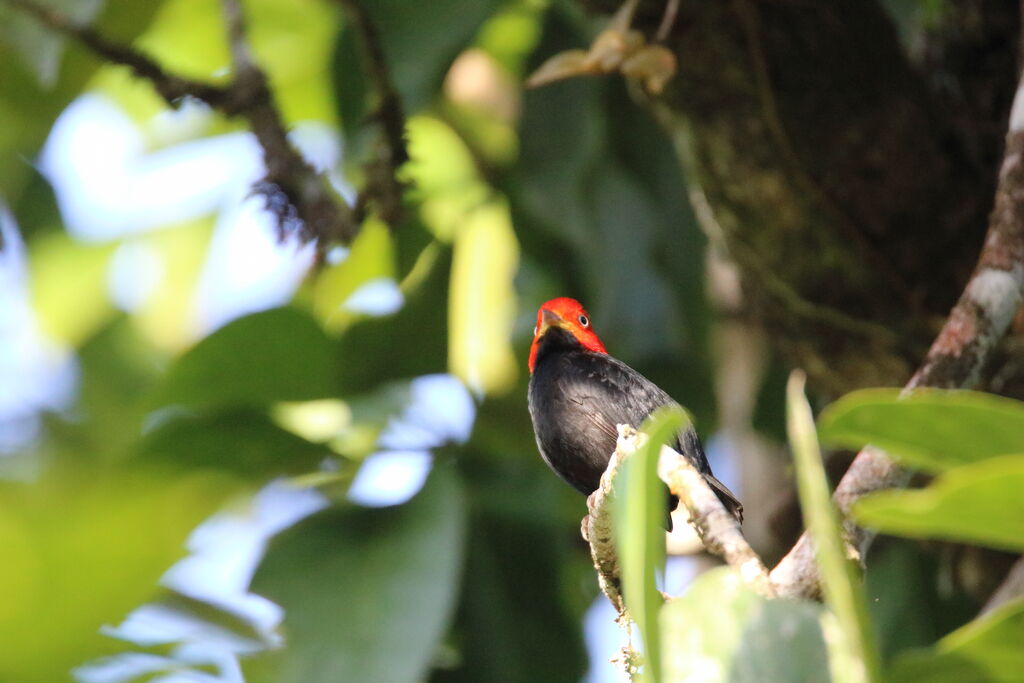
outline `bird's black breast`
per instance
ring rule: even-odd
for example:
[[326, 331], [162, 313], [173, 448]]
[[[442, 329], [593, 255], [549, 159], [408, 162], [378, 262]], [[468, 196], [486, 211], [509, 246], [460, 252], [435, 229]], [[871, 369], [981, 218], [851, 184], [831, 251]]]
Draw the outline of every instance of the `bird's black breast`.
[[[546, 351], [540, 347], [529, 388], [529, 406], [541, 455], [553, 470], [570, 484], [587, 495], [595, 490], [615, 448], [618, 424], [629, 424], [637, 428], [652, 411], [674, 401], [659, 388], [627, 365], [607, 355], [592, 352], [570, 344], [559, 346], [555, 347]], [[674, 445], [703, 471], [707, 471], [707, 463], [697, 437], [693, 434], [696, 449], [683, 438]]]

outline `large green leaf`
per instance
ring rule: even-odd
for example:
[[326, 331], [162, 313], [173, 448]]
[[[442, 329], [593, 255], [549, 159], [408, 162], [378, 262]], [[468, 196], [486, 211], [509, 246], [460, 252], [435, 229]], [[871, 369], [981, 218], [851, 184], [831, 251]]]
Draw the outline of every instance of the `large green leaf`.
[[812, 683], [830, 681], [828, 656], [820, 622], [821, 606], [814, 603], [785, 600], [768, 600], [759, 596], [745, 586], [733, 570], [724, 567], [701, 574], [684, 595], [665, 604], [660, 615], [663, 641], [668, 644], [663, 659], [665, 680], [680, 683], [687, 681], [728, 681], [732, 683], [759, 683], [769, 681]]
[[406, 303], [397, 313], [388, 316], [363, 318], [352, 324], [338, 341], [338, 384], [345, 395], [372, 391], [382, 383], [392, 380], [412, 378], [419, 375], [444, 371], [446, 367], [446, 321], [449, 269], [451, 258], [451, 250], [435, 243], [429, 247], [403, 285], [412, 280], [418, 280], [415, 286], [406, 287]]
[[272, 680], [278, 683], [332, 683], [345, 680], [402, 683], [421, 679], [427, 672], [453, 610], [462, 562], [465, 531], [465, 513], [460, 484], [451, 471], [441, 464], [435, 467], [423, 489], [408, 504], [382, 509], [347, 507], [326, 510], [296, 525], [274, 540], [254, 579], [252, 588], [284, 607], [287, 644], [283, 651], [252, 661], [249, 670], [256, 680]]
[[224, 477], [205, 475], [173, 476], [164, 471], [146, 470], [130, 472], [67, 470], [30, 485], [5, 483], [0, 489], [0, 546], [6, 550], [0, 572], [4, 596], [0, 610], [0, 680], [22, 682], [67, 680], [69, 669], [95, 656], [108, 654], [124, 646], [99, 634], [101, 626], [117, 624], [128, 612], [159, 592], [157, 580], [185, 551], [185, 539], [193, 528], [218, 507], [232, 487]]
[[197, 407], [236, 405], [258, 406], [277, 401], [311, 400], [337, 395], [333, 379], [337, 364], [334, 347], [322, 329], [308, 314], [293, 308], [278, 308], [237, 319], [202, 340], [178, 359], [168, 371], [156, 394], [158, 404], [182, 404]]
[[980, 392], [960, 391], [919, 390], [905, 398], [900, 398], [898, 390], [869, 389], [850, 393], [827, 408], [819, 418], [820, 439], [831, 445], [858, 449], [869, 443], [881, 448], [894, 457], [910, 465], [930, 471], [938, 471], [996, 456], [1024, 452], [1024, 403]]
[[821, 571], [821, 578], [827, 602], [835, 614], [841, 636], [832, 651], [839, 664], [834, 669], [834, 675], [843, 682], [880, 681], [880, 666], [873, 633], [867, 610], [863, 585], [852, 563], [847, 557], [838, 514], [833, 505], [817, 439], [812, 413], [804, 393], [805, 376], [794, 370], [787, 387], [787, 427], [794, 458], [801, 509], [815, 547], [815, 556]]
[[661, 640], [658, 625], [658, 613], [663, 601], [655, 583], [655, 572], [663, 570], [665, 558], [665, 536], [662, 528], [666, 512], [666, 490], [657, 473], [658, 458], [662, 446], [673, 438], [688, 420], [680, 408], [665, 407], [646, 419], [641, 429], [647, 436], [645, 443], [627, 458], [617, 479], [613, 504], [613, 531], [622, 577], [623, 594], [629, 614], [639, 627], [645, 654], [645, 675], [654, 682], [661, 681]]
[[277, 426], [263, 413], [253, 411], [237, 410], [210, 415], [190, 415], [170, 416], [146, 434], [138, 447], [139, 456], [144, 459], [154, 459], [183, 468], [209, 468], [226, 470], [258, 482], [284, 475], [294, 475], [313, 471], [331, 453], [325, 447], [312, 443]]
[[898, 658], [891, 668], [889, 679], [892, 683], [927, 681], [931, 683], [960, 683], [966, 681], [985, 681], [991, 683], [1015, 683], [1020, 681], [1024, 667], [1024, 600], [1019, 599], [975, 620], [940, 640], [932, 650], [908, 653]]
[[1024, 459], [1024, 455], [1012, 455], [957, 468], [941, 475], [926, 489], [914, 491], [884, 491], [862, 498], [854, 507], [854, 516], [861, 523], [893, 535], [961, 541], [1015, 551], [1024, 551]]

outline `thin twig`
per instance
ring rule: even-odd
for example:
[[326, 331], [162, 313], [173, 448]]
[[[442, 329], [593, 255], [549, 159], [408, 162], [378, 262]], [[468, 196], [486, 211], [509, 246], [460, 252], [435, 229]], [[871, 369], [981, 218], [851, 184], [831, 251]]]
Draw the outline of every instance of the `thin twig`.
[[337, 0], [349, 18], [362, 46], [365, 71], [376, 94], [377, 102], [371, 117], [380, 124], [382, 132], [379, 156], [368, 163], [366, 168], [367, 184], [354, 209], [357, 220], [361, 220], [367, 210], [367, 204], [372, 201], [384, 221], [394, 227], [401, 221], [402, 205], [402, 196], [405, 186], [398, 178], [398, 169], [410, 159], [405, 137], [406, 122], [401, 100], [393, 83], [380, 35], [370, 16], [359, 0]]
[[[985, 242], [974, 272], [919, 369], [904, 388], [905, 393], [921, 387], [969, 388], [977, 383], [983, 369], [1024, 301], [1024, 82], [1022, 78], [1016, 92], [993, 209]], [[862, 558], [874, 537], [874, 533], [858, 527], [849, 520], [850, 508], [862, 495], [882, 489], [904, 487], [910, 475], [879, 449], [869, 446], [861, 450], [835, 491], [834, 500], [846, 519], [844, 526], [850, 542]], [[804, 533], [790, 552], [770, 573], [778, 594], [787, 596], [816, 597], [820, 591], [820, 582], [808, 536]]]
[[78, 25], [59, 11], [30, 0], [0, 0], [33, 16], [50, 29], [74, 38], [108, 62], [129, 67], [135, 76], [146, 80], [173, 107], [188, 97], [198, 99], [227, 116], [245, 118], [262, 148], [267, 176], [256, 188], [267, 197], [268, 208], [274, 212], [283, 230], [297, 225], [299, 233], [306, 239], [316, 239], [321, 248], [336, 240], [350, 241], [358, 231], [359, 223], [352, 220], [351, 211], [288, 141], [286, 128], [275, 105], [265, 74], [252, 59], [245, 41], [244, 19], [238, 0], [223, 0], [235, 73], [231, 82], [223, 86], [170, 74], [153, 59], [129, 46], [111, 42], [91, 27]]
[[659, 477], [668, 485], [670, 490], [689, 511], [690, 522], [709, 551], [720, 556], [731, 566], [736, 569], [743, 581], [756, 592], [766, 597], [773, 597], [775, 593], [769, 578], [768, 570], [759, 556], [751, 547], [744, 536], [736, 519], [724, 506], [695, 466], [671, 447], [662, 446], [658, 464]]
[[1024, 557], [1021, 557], [1014, 563], [1001, 584], [988, 600], [981, 610], [980, 614], [984, 615], [998, 608], [1007, 602], [1024, 596]]

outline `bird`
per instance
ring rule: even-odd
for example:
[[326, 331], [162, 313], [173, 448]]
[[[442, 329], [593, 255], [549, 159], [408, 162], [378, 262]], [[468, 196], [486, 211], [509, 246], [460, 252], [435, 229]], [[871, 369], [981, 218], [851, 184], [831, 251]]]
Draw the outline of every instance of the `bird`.
[[[637, 429], [652, 412], [665, 405], [677, 405], [665, 391], [625, 363], [611, 356], [594, 330], [591, 318], [580, 302], [567, 296], [545, 302], [538, 311], [528, 362], [529, 373], [528, 406], [540, 454], [549, 467], [568, 484], [587, 496], [595, 491], [616, 447], [618, 424], [628, 424]], [[689, 460], [703, 476], [724, 506], [741, 523], [743, 506], [733, 493], [713, 475], [698, 435], [692, 425], [681, 430], [669, 445]], [[671, 512], [677, 502], [672, 496], [669, 503]]]

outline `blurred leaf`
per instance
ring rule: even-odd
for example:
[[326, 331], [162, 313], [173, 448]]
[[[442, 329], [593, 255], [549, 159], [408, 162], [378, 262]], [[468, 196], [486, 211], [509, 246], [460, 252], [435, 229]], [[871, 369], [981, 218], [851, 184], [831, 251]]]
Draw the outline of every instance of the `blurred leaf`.
[[[39, 52], [41, 73], [45, 76], [50, 68], [56, 80], [45, 87], [6, 40], [0, 39], [0, 193], [15, 205], [32, 170], [31, 163], [57, 116], [82, 90], [87, 81], [102, 62], [72, 40], [60, 48], [61, 39], [41, 27], [32, 19], [10, 20], [16, 12], [5, 5], [0, 10], [0, 23], [28, 49]], [[106, 0], [98, 17], [93, 22], [97, 29], [118, 42], [129, 43], [145, 28], [157, 7], [164, 0]], [[61, 4], [89, 10], [91, 3], [74, 0], [61, 0]], [[56, 59], [47, 63], [46, 50]]]
[[77, 346], [116, 314], [108, 297], [108, 279], [107, 270], [114, 246], [85, 245], [73, 240], [66, 232], [58, 232], [31, 243], [30, 258], [32, 304], [43, 330], [48, 336], [72, 346]]
[[934, 643], [941, 635], [969, 621], [977, 611], [976, 603], [961, 593], [944, 590], [935, 576], [939, 573], [939, 560], [919, 543], [897, 539], [882, 538], [873, 544], [865, 575], [865, 590], [883, 661], [891, 661], [894, 655], [914, 647], [923, 647]]
[[518, 266], [518, 245], [507, 208], [503, 203], [494, 202], [473, 212], [457, 234], [455, 242], [449, 296], [449, 336], [448, 355], [451, 372], [462, 379], [470, 388], [479, 393], [501, 393], [509, 390], [515, 381], [517, 366], [511, 346], [510, 334], [516, 311], [516, 302], [513, 280]]
[[311, 400], [338, 395], [332, 379], [337, 364], [335, 350], [324, 332], [308, 314], [293, 308], [278, 308], [245, 316], [229, 323], [201, 341], [181, 356], [168, 370], [156, 393], [158, 404], [183, 404], [195, 407], [234, 405], [260, 406], [277, 401]]
[[286, 649], [250, 662], [249, 671], [259, 679], [285, 683], [332, 683], [343, 680], [403, 683], [421, 679], [427, 671], [455, 604], [464, 549], [465, 513], [460, 485], [451, 470], [440, 464], [434, 468], [423, 489], [407, 504], [384, 509], [337, 508], [318, 513], [275, 538], [253, 581], [252, 588], [285, 608]]
[[420, 213], [424, 222], [437, 238], [451, 243], [469, 214], [488, 200], [494, 192], [481, 179], [471, 152], [461, 138], [449, 125], [434, 117], [417, 116], [410, 119], [407, 126], [411, 161], [404, 168], [414, 186], [413, 196], [420, 205]]
[[92, 657], [125, 647], [99, 633], [100, 626], [117, 624], [126, 613], [158, 592], [157, 579], [185, 552], [184, 541], [193, 528], [220, 505], [230, 488], [226, 479], [207, 475], [173, 476], [153, 470], [124, 473], [75, 469], [53, 474], [31, 485], [9, 484], [0, 485], [0, 547], [5, 548], [5, 560], [0, 566], [0, 579], [5, 597], [0, 607], [0, 680], [21, 682], [66, 680], [70, 668]]
[[[64, 45], [67, 40], [63, 35], [42, 25], [39, 20], [20, 9], [4, 3], [0, 7], [0, 41], [13, 47], [29, 67], [33, 70], [41, 85], [47, 88], [52, 87], [57, 79]], [[37, 0], [38, 4], [61, 14], [75, 23], [83, 25], [92, 24], [103, 4], [103, 0]]]
[[317, 278], [313, 298], [313, 312], [328, 330], [335, 332], [343, 330], [357, 314], [345, 309], [345, 304], [359, 287], [372, 280], [380, 278], [394, 279], [396, 275], [395, 250], [391, 233], [387, 225], [374, 217], [364, 222], [347, 255], [341, 262], [324, 269]]
[[925, 489], [912, 491], [883, 491], [864, 497], [854, 505], [853, 514], [860, 523], [894, 535], [959, 541], [1020, 552], [1024, 550], [1024, 461], [1024, 454], [1000, 457], [972, 465], [965, 465], [944, 473]]
[[[502, 4], [501, 0], [435, 0], [429, 3], [411, 3], [404, 0], [375, 0], [363, 5], [379, 34], [394, 84], [402, 99], [406, 112], [415, 113], [422, 109], [438, 89], [452, 61], [471, 41], [485, 20]], [[337, 74], [339, 98], [343, 100], [366, 91], [355, 86], [355, 75], [350, 74]], [[348, 27], [339, 39], [339, 44], [358, 39]], [[360, 73], [365, 73], [365, 66], [361, 65]]]
[[906, 398], [900, 398], [898, 390], [868, 389], [850, 393], [823, 410], [819, 423], [821, 439], [831, 445], [858, 449], [869, 443], [907, 464], [930, 471], [938, 471], [996, 456], [1024, 452], [1024, 402], [978, 392], [960, 391], [918, 390]]
[[451, 251], [437, 244], [426, 262], [418, 264], [409, 278], [418, 280], [414, 287], [403, 287], [407, 302], [396, 314], [380, 317], [365, 317], [355, 322], [339, 339], [336, 348], [338, 385], [344, 395], [366, 393], [389, 381], [444, 371], [446, 367], [446, 315]]
[[235, 410], [211, 415], [192, 415], [170, 416], [145, 435], [138, 447], [138, 456], [144, 460], [156, 459], [164, 464], [189, 469], [208, 468], [225, 470], [260, 484], [278, 476], [303, 474], [315, 470], [331, 452], [323, 446], [312, 443], [273, 424], [265, 414], [253, 411]]
[[835, 613], [842, 640], [833, 646], [833, 657], [838, 657], [841, 663], [833, 672], [841, 681], [879, 681], [881, 677], [878, 656], [866, 606], [862, 581], [847, 556], [838, 515], [832, 503], [810, 408], [804, 393], [805, 377], [795, 370], [787, 385], [787, 427], [795, 464], [801, 509], [815, 547], [815, 555], [820, 568], [826, 601]]
[[[578, 522], [585, 509], [582, 498], [552, 475], [536, 453], [522, 394], [512, 394], [496, 399], [488, 399], [481, 406], [470, 443], [455, 448], [457, 465], [463, 474], [470, 503], [470, 528], [461, 598], [450, 640], [454, 652], [450, 662], [440, 662], [430, 679], [436, 683], [558, 683], [582, 680], [587, 664], [580, 619], [598, 591], [591, 561], [579, 536]], [[563, 514], [566, 501], [573, 503], [569, 514]]]
[[925, 681], [932, 683], [960, 683], [964, 681], [984, 681], [992, 683], [1013, 683], [1021, 680], [1021, 673], [1024, 667], [1024, 599], [1018, 599], [982, 616], [940, 640], [932, 650], [907, 653], [894, 661], [888, 680], [894, 683]]
[[682, 409], [670, 406], [658, 410], [645, 420], [640, 430], [647, 436], [646, 440], [624, 463], [618, 479], [612, 505], [614, 538], [622, 575], [622, 589], [628, 612], [639, 628], [644, 648], [645, 676], [656, 682], [662, 680], [661, 664], [662, 660], [658, 615], [663, 600], [655, 584], [655, 574], [665, 568], [665, 534], [663, 529], [667, 500], [664, 486], [657, 474], [658, 457], [662, 446], [672, 440], [688, 420]]
[[687, 681], [728, 681], [732, 683], [760, 683], [769, 681], [813, 683], [830, 681], [828, 657], [819, 618], [823, 608], [815, 603], [786, 600], [766, 600], [745, 587], [732, 569], [723, 567], [707, 571], [695, 580], [685, 594], [666, 603], [660, 615], [663, 642], [672, 644], [666, 649], [663, 661], [665, 680], [680, 683]]

